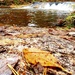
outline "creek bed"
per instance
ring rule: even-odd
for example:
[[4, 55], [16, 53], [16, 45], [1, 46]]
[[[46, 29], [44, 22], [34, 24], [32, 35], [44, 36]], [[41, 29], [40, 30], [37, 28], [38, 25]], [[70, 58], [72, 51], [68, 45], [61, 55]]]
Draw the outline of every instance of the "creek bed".
[[0, 25], [4, 25], [7, 24], [11, 25], [24, 26], [40, 27], [52, 27], [56, 26], [57, 20], [60, 19], [64, 19], [69, 13], [61, 11], [49, 10], [41, 10], [33, 9], [35, 10], [25, 9], [19, 9], [5, 8], [0, 8]]

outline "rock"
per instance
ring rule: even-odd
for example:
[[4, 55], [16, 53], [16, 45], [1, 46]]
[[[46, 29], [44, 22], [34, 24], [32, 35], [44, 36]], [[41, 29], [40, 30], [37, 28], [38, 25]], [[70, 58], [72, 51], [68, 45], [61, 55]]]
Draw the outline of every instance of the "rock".
[[57, 19], [57, 21], [56, 25], [59, 26], [64, 26], [65, 25], [65, 21], [62, 19]]
[[69, 32], [68, 35], [73, 36], [75, 37], [75, 32]]
[[0, 75], [11, 75], [12, 73], [8, 66], [6, 65], [9, 64], [10, 64], [14, 67], [17, 62], [18, 62], [19, 58], [19, 56], [15, 54], [9, 54], [5, 55], [7, 54], [3, 55], [4, 54], [0, 55]]

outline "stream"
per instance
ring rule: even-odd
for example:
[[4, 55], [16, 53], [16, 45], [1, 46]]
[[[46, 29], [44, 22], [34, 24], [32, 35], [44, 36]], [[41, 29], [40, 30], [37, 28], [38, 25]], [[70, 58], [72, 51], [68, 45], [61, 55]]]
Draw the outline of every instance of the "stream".
[[[31, 5], [19, 8], [14, 8], [16, 9], [10, 8], [0, 8], [0, 25], [11, 25], [24, 26], [28, 26], [43, 27], [52, 27], [56, 26], [57, 20], [60, 19], [64, 19], [71, 11], [70, 10], [70, 8], [71, 10], [70, 5], [75, 6], [72, 4], [75, 4], [75, 3], [69, 3], [71, 2], [67, 3], [68, 2], [64, 3], [39, 3], [38, 2], [31, 4]], [[63, 6], [62, 10], [61, 11], [62, 4]], [[65, 11], [66, 8], [67, 11]], [[54, 7], [55, 9], [53, 9]], [[68, 8], [69, 10], [67, 10]], [[55, 7], [56, 5], [56, 8]], [[58, 8], [59, 7], [61, 8]]]

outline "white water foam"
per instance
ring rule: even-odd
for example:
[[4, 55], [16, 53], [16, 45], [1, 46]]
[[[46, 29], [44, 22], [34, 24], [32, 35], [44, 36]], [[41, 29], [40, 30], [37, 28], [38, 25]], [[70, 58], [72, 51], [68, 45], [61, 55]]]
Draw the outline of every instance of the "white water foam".
[[19, 8], [13, 8], [16, 9], [26, 9], [31, 11], [35, 11], [39, 10], [43, 11], [41, 10], [48, 11], [55, 11], [59, 12], [57, 11], [67, 12], [67, 13], [75, 11], [75, 2], [36, 2], [27, 6], [23, 6]]
[[75, 2], [37, 2], [35, 3], [34, 3], [28, 6], [25, 6], [24, 8], [24, 6], [20, 9], [42, 9], [45, 10], [43, 9], [47, 10], [45, 9], [51, 10], [49, 9], [54, 10], [58, 10], [71, 11], [75, 11]]

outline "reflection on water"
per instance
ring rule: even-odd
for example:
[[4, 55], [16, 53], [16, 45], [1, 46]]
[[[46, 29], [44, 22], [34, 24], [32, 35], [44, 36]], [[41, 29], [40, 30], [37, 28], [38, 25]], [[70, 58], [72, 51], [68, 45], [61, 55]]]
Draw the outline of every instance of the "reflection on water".
[[67, 14], [66, 13], [62, 14], [59, 13], [61, 12], [57, 13], [55, 10], [54, 12], [50, 11], [39, 11], [41, 10], [33, 11], [28, 10], [22, 9], [24, 10], [20, 9], [16, 10], [18, 9], [9, 9], [5, 8], [7, 9], [0, 9], [0, 23], [3, 24], [15, 25], [22, 26], [36, 26], [41, 27], [54, 26], [57, 20], [57, 19], [66, 17]]

